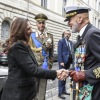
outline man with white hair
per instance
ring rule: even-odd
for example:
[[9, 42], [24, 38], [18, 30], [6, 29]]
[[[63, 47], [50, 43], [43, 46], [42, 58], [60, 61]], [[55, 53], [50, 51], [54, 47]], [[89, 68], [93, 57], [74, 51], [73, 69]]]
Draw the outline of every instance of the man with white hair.
[[[77, 42], [74, 47], [75, 51], [75, 66], [74, 70], [70, 72], [70, 75], [74, 81], [74, 82], [78, 82], [81, 83], [81, 87], [85, 87], [85, 88], [84, 92], [80, 91], [80, 100], [99, 100], [100, 98], [100, 85], [99, 87], [100, 81], [100, 30], [95, 27], [90, 23], [89, 16], [89, 11], [92, 9], [85, 7], [75, 6], [71, 6], [69, 7], [65, 7], [66, 14], [66, 18], [65, 21], [68, 21], [68, 26], [73, 30], [71, 31], [75, 33], [78, 32], [80, 36], [79, 40]], [[77, 100], [76, 98], [73, 99]]]

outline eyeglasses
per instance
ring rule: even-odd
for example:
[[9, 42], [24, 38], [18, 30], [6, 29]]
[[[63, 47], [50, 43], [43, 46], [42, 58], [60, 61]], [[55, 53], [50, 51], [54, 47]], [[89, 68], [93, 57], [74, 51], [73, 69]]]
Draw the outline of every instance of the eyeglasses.
[[38, 24], [45, 24], [44, 20], [43, 22], [38, 22]]

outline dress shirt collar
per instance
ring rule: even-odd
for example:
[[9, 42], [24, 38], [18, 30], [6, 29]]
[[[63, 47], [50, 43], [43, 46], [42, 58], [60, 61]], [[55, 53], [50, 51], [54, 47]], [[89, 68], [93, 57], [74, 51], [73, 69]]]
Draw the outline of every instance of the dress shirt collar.
[[[36, 36], [37, 38], [40, 34], [41, 35], [41, 33], [38, 29], [36, 32]], [[47, 38], [47, 33], [44, 29], [44, 32], [42, 34], [44, 34]]]
[[88, 24], [87, 24], [80, 30], [79, 34], [81, 37], [84, 32]]

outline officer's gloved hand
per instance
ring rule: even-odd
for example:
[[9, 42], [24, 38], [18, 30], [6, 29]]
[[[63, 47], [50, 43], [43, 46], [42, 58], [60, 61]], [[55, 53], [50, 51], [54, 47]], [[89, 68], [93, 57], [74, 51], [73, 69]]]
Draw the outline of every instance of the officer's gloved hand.
[[85, 79], [85, 71], [71, 71], [69, 75], [71, 78], [72, 76], [72, 79], [76, 82], [84, 81]]

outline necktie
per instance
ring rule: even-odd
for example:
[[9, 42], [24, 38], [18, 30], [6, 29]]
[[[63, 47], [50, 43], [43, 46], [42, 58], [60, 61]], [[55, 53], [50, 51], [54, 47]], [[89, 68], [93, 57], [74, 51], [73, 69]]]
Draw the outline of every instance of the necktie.
[[69, 51], [71, 51], [70, 43], [68, 39], [67, 44]]
[[44, 39], [42, 38], [44, 38], [44, 34], [42, 32], [40, 35], [40, 38]]
[[72, 64], [72, 58], [71, 49], [71, 45], [68, 39], [67, 43], [69, 52], [69, 60]]

